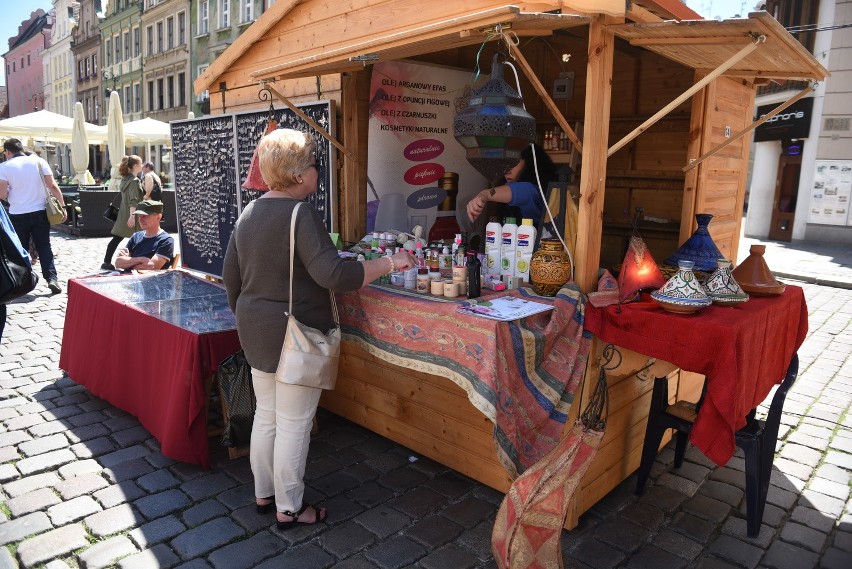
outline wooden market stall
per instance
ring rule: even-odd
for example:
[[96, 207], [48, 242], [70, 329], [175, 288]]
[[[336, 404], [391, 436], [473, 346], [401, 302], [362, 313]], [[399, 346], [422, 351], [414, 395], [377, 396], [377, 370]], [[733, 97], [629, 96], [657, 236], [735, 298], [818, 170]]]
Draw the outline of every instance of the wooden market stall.
[[[338, 228], [343, 239], [355, 242], [365, 233], [367, 132], [370, 78], [374, 61], [405, 60], [472, 70], [478, 58], [486, 62], [497, 49], [506, 45], [518, 65], [526, 104], [542, 131], [558, 126], [574, 140], [574, 152], [552, 152], [555, 161], [578, 166], [579, 217], [576, 232], [575, 279], [585, 293], [596, 288], [599, 268], [620, 263], [630, 234], [629, 219], [638, 206], [649, 220], [640, 228], [658, 262], [675, 250], [695, 229], [694, 213], [705, 212], [715, 215], [710, 231], [723, 255], [736, 256], [748, 166], [749, 144], [756, 84], [771, 79], [822, 80], [828, 72], [767, 13], [755, 13], [744, 19], [706, 22], [676, 0], [530, 0], [509, 4], [496, 0], [428, 3], [399, 0], [356, 0], [333, 4], [316, 0], [278, 0], [196, 79], [195, 92], [210, 91], [212, 114], [260, 108], [257, 95], [261, 81], [285, 104], [323, 99], [336, 100], [339, 159]], [[355, 344], [346, 344], [337, 390], [324, 395], [323, 406], [504, 492], [512, 482], [494, 456], [491, 422], [471, 408], [466, 392], [446, 378], [384, 362]], [[568, 525], [636, 469], [639, 461], [653, 376], [669, 376], [677, 396], [696, 396], [701, 378], [624, 349], [624, 362], [610, 377], [610, 421], [602, 448], [580, 486], [569, 514]], [[566, 70], [574, 73], [574, 99], [552, 100], [549, 87]], [[596, 358], [591, 358], [587, 377], [597, 377]]]

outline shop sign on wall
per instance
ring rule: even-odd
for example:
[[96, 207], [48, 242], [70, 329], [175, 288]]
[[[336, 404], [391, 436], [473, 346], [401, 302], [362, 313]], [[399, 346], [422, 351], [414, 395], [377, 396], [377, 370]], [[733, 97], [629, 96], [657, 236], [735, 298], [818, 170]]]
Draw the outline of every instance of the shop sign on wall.
[[810, 204], [808, 223], [832, 225], [852, 225], [852, 215], [849, 214], [850, 196], [852, 196], [852, 160], [816, 160], [814, 181], [811, 189]]

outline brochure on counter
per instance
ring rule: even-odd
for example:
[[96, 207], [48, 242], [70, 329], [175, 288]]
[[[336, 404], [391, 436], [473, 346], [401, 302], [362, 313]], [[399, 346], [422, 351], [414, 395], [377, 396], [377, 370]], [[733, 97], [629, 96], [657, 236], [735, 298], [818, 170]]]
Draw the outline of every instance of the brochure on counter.
[[457, 308], [458, 312], [501, 321], [511, 321], [554, 309], [553, 305], [511, 296], [502, 296], [504, 297], [471, 300], [464, 303]]

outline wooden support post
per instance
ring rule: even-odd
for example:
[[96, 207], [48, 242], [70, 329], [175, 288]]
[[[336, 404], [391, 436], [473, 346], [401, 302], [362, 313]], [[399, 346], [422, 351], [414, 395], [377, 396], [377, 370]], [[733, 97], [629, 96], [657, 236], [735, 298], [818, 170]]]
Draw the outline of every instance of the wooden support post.
[[341, 104], [342, 136], [344, 145], [349, 148], [361, 149], [358, 156], [360, 160], [344, 159], [342, 171], [342, 187], [339, 196], [339, 211], [341, 216], [340, 233], [345, 241], [356, 242], [366, 233], [366, 191], [368, 140], [368, 115], [370, 79], [370, 71], [342, 75]]
[[614, 19], [597, 15], [590, 22], [589, 35], [584, 128], [583, 132], [585, 149], [582, 155], [579, 214], [575, 279], [583, 292], [595, 291], [598, 278], [602, 230], [602, 215], [605, 190], [608, 136], [612, 90], [613, 58], [615, 47], [614, 35], [607, 27]]
[[546, 89], [541, 83], [532, 68], [522, 54], [517, 46], [511, 41], [507, 41], [510, 52], [517, 61], [522, 70], [545, 105], [550, 111], [552, 115], [577, 150], [582, 153], [582, 144], [575, 132], [573, 131]]
[[608, 156], [612, 155], [685, 101], [717, 77], [721, 75], [752, 52], [765, 40], [765, 36], [761, 36], [746, 46], [683, 93], [612, 146], [608, 151]]

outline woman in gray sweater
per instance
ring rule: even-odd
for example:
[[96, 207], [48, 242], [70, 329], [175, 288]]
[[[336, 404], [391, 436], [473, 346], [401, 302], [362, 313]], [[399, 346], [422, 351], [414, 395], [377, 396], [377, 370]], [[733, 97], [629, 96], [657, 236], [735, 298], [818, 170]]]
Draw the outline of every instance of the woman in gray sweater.
[[[294, 527], [297, 523], [315, 523], [324, 519], [327, 511], [302, 502], [304, 486], [303, 479], [312, 424], [322, 389], [276, 382], [275, 375], [287, 325], [289, 274], [289, 234], [291, 215], [295, 205], [317, 190], [316, 143], [308, 134], [290, 129], [278, 129], [263, 137], [258, 145], [259, 164], [262, 177], [271, 190], [245, 208], [237, 222], [226, 251], [223, 276], [231, 309], [235, 313], [240, 341], [251, 368], [257, 403], [251, 438], [250, 462], [255, 481], [257, 512], [264, 513], [277, 509], [278, 529]], [[304, 204], [297, 217], [293, 288], [293, 314], [303, 324], [325, 331], [333, 326], [328, 290], [340, 292], [355, 290], [394, 270], [414, 266], [414, 260], [407, 252], [360, 263], [340, 259], [318, 212], [309, 204]]]

